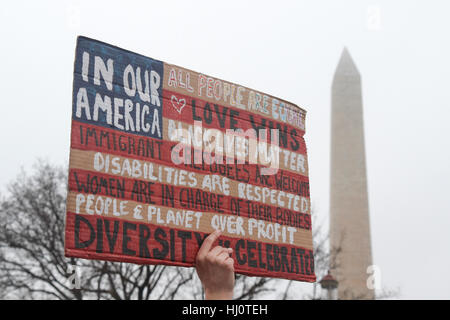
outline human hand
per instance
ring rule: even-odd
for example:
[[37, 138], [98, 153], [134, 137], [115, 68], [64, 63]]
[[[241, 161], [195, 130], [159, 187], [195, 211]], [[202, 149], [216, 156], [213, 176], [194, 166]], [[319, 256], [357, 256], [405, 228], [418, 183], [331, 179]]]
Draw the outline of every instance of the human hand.
[[232, 299], [235, 279], [234, 278], [234, 261], [230, 256], [233, 250], [230, 248], [226, 248], [219, 246], [212, 248], [212, 246], [219, 237], [221, 233], [220, 230], [216, 230], [205, 239], [197, 254], [196, 261], [196, 270], [204, 288], [205, 292], [205, 299], [210, 300], [227, 300]]

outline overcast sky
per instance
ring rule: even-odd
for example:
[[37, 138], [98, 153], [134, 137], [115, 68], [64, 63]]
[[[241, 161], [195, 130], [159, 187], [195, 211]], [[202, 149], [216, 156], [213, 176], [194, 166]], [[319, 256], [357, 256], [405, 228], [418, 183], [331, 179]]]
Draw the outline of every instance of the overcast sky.
[[308, 149], [312, 203], [321, 223], [328, 223], [329, 204], [330, 98], [332, 77], [343, 47], [348, 48], [362, 76], [369, 198], [374, 263], [380, 267], [382, 286], [392, 289], [400, 288], [400, 298], [450, 298], [450, 125], [450, 25], [448, 1], [217, 1], [110, 1], [10, 1], [0, 8], [0, 31], [2, 44], [0, 54], [0, 89], [1, 97], [0, 134], [1, 165], [0, 176], [1, 189], [19, 173], [21, 167], [29, 170], [37, 157], [47, 158], [56, 164], [67, 164], [69, 157], [73, 65], [77, 34], [87, 36], [148, 56], [268, 93], [298, 104], [308, 111], [306, 140]]

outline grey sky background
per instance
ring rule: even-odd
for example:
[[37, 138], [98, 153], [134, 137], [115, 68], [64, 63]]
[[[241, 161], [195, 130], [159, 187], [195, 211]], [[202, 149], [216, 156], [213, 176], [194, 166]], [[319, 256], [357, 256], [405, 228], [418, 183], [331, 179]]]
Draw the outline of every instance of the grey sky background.
[[24, 168], [29, 170], [37, 157], [44, 157], [57, 164], [67, 164], [69, 156], [72, 79], [76, 35], [85, 35], [148, 56], [265, 92], [293, 102], [307, 110], [307, 140], [312, 204], [319, 217], [314, 223], [328, 224], [329, 196], [330, 107], [331, 81], [343, 47], [348, 48], [362, 76], [369, 199], [374, 264], [380, 266], [382, 286], [393, 289], [400, 288], [400, 298], [425, 299], [450, 299], [450, 125], [450, 25], [448, 1], [156, 1], [129, 1], [12, 1], [2, 5], [0, 11], [0, 33], [2, 42], [0, 54], [0, 82], [1, 104], [0, 129], [0, 190]]

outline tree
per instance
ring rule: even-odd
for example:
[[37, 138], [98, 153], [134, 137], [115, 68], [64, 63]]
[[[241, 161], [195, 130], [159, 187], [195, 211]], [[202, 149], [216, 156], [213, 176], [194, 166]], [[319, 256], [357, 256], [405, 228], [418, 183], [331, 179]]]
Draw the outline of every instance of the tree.
[[[337, 258], [341, 249], [339, 246], [330, 250], [328, 246], [329, 237], [327, 232], [323, 230], [324, 223], [317, 222], [318, 217], [312, 209], [312, 215], [311, 219], [314, 225], [312, 233], [314, 252], [315, 273], [318, 281], [324, 277], [328, 272], [328, 270], [333, 269], [337, 267]], [[296, 289], [294, 285], [296, 281], [289, 280], [280, 294], [280, 299], [286, 300], [289, 299], [298, 299], [298, 295], [294, 290]], [[305, 292], [301, 298], [309, 300], [316, 300], [321, 298], [320, 285], [318, 282], [314, 282], [312, 292]]]
[[[46, 161], [40, 160], [35, 164], [33, 174], [27, 174], [24, 170], [8, 187], [8, 195], [0, 198], [0, 299], [11, 298], [40, 299], [203, 299], [202, 287], [194, 268], [171, 267], [160, 265], [138, 265], [134, 264], [70, 258], [64, 257], [64, 225], [67, 188], [67, 169], [53, 165]], [[252, 277], [236, 274], [235, 299], [253, 299], [262, 297], [268, 293], [277, 293], [280, 299], [302, 298], [307, 299], [320, 299], [318, 284], [314, 282], [312, 293], [301, 292], [297, 287], [298, 282], [264, 277]], [[323, 230], [323, 223], [317, 223], [317, 216], [313, 214], [312, 219], [314, 223], [313, 233], [315, 268], [318, 281], [326, 274], [329, 268], [335, 268], [340, 248], [334, 248], [330, 254], [328, 247], [328, 233]], [[383, 297], [393, 297], [392, 293]]]
[[[325, 223], [317, 221], [318, 217], [312, 209], [312, 221], [314, 222], [313, 235], [314, 256], [315, 266], [315, 273], [317, 278], [317, 282], [313, 283], [313, 287], [312, 292], [306, 292], [302, 297], [303, 299], [314, 300], [322, 299], [324, 295], [321, 288], [319, 281], [327, 274], [329, 270], [335, 270], [340, 268], [339, 259], [345, 234], [341, 235], [339, 243], [334, 247], [329, 248], [329, 232], [323, 228]], [[392, 289], [384, 287], [378, 289], [375, 293], [375, 298], [379, 300], [384, 299], [391, 299], [399, 296], [399, 289]], [[298, 293], [296, 296], [294, 290], [296, 289], [293, 285], [295, 281], [289, 281], [281, 292], [280, 297], [282, 299], [289, 299], [293, 298], [298, 299]], [[357, 300], [363, 300], [368, 298], [363, 295], [359, 295], [352, 291], [347, 289], [345, 293], [348, 299]]]
[[[134, 264], [70, 258], [64, 257], [64, 230], [65, 206], [67, 191], [67, 170], [41, 160], [35, 164], [33, 173], [30, 175], [23, 171], [8, 187], [8, 196], [0, 199], [0, 291], [4, 298], [49, 299], [150, 299], [200, 299], [203, 295], [202, 288], [194, 268], [171, 267], [160, 265], [138, 265]], [[249, 277], [236, 275], [235, 299], [252, 299], [272, 290], [269, 285], [277, 280], [272, 278]]]

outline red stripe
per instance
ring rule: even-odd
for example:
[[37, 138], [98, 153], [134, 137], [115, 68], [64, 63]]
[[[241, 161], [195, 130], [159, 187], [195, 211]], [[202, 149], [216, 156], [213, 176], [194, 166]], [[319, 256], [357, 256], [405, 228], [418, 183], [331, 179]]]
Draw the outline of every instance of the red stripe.
[[[80, 221], [78, 233], [80, 242], [89, 240], [92, 234], [92, 242], [84, 248], [75, 248], [75, 219], [77, 215], [71, 212], [67, 212], [65, 242], [65, 256], [72, 257], [128, 262], [142, 264], [161, 264], [190, 267], [194, 266], [195, 259], [199, 246], [195, 233], [202, 239], [207, 235], [204, 233], [179, 230], [150, 224], [127, 222], [120, 219], [85, 215], [78, 215]], [[296, 246], [284, 245], [276, 245], [255, 241], [251, 241], [221, 236], [221, 245], [234, 248], [233, 257], [235, 264], [235, 272], [253, 276], [277, 277], [310, 282], [315, 282], [313, 251]], [[164, 242], [167, 248], [166, 254], [159, 259], [155, 257], [155, 253], [160, 253], [164, 251]], [[110, 233], [108, 238], [105, 229], [105, 221], [109, 222]], [[117, 235], [112, 234], [114, 227], [114, 223], [118, 224]], [[146, 231], [145, 227], [149, 227], [150, 235], [145, 242]], [[115, 238], [115, 248], [111, 250], [109, 243]], [[179, 236], [179, 232], [184, 232], [185, 240]], [[183, 256], [183, 240], [185, 244], [185, 260]], [[124, 229], [125, 222], [128, 226], [126, 235]], [[92, 228], [91, 230], [83, 218], [87, 220]], [[144, 255], [148, 252], [144, 248], [148, 248], [149, 258]], [[159, 233], [158, 240], [155, 239], [155, 233]], [[98, 253], [96, 248], [99, 244], [101, 249]], [[124, 235], [128, 238], [124, 243]], [[100, 238], [98, 231], [103, 234]], [[126, 254], [124, 244], [128, 251]], [[171, 229], [173, 236], [171, 240]], [[274, 270], [269, 270], [270, 266]]]

